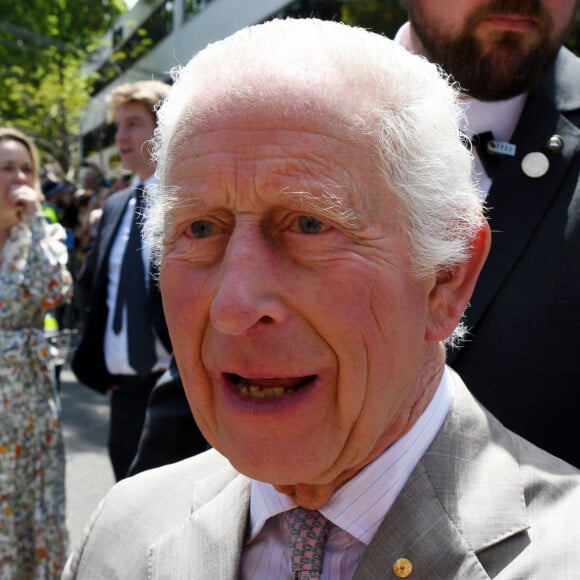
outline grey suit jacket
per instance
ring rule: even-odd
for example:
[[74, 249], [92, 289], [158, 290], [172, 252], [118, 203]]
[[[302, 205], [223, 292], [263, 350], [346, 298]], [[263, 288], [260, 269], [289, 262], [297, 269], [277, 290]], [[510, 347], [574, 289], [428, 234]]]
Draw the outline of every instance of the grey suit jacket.
[[[473, 399], [457, 375], [455, 403], [433, 444], [417, 466], [362, 558], [355, 579], [395, 578], [391, 565], [402, 556], [413, 562], [412, 579], [522, 579], [535, 578], [580, 579], [580, 474], [576, 469], [533, 446], [505, 428]], [[87, 534], [67, 564], [63, 579], [232, 579], [238, 576], [249, 505], [250, 480], [236, 472], [226, 459], [214, 449], [181, 462], [142, 473], [117, 484], [100, 505], [87, 528]]]

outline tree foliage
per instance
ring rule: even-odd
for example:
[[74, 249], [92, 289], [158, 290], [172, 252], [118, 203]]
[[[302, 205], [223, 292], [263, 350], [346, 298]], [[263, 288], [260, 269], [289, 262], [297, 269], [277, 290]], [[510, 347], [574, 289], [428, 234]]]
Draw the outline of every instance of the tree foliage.
[[0, 66], [0, 124], [15, 126], [34, 138], [44, 155], [56, 161], [65, 173], [69, 170], [79, 139], [79, 121], [89, 97], [89, 79], [82, 75], [81, 67], [95, 50], [99, 41], [118, 16], [126, 10], [125, 0], [97, 0], [89, 2], [74, 0], [28, 0], [24, 2], [0, 0]]
[[390, 38], [394, 37], [401, 24], [406, 21], [407, 11], [400, 1], [370, 0], [358, 0], [355, 2], [344, 2], [341, 11], [341, 20], [346, 23], [362, 27], [384, 35]]

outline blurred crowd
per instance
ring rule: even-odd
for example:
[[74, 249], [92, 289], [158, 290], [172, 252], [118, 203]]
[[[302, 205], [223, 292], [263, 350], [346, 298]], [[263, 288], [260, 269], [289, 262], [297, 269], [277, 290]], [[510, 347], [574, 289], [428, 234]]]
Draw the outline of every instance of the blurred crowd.
[[[131, 185], [132, 175], [124, 172], [121, 176], [108, 177], [96, 163], [89, 161], [83, 161], [78, 180], [74, 181], [59, 178], [58, 170], [50, 165], [45, 166], [40, 173], [41, 190], [44, 196], [43, 211], [48, 222], [61, 224], [67, 233], [68, 264], [69, 270], [76, 282], [83, 265], [86, 253], [96, 236], [103, 205], [109, 196]], [[82, 324], [82, 308], [80, 307], [78, 293], [72, 302], [55, 311], [57, 329], [78, 329]]]

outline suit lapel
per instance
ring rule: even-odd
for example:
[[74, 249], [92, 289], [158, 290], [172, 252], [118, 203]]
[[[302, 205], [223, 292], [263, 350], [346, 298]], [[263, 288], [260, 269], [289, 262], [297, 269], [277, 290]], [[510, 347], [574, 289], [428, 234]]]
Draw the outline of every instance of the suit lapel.
[[459, 378], [454, 374], [457, 389], [454, 406], [440, 432], [427, 453], [416, 468], [380, 527], [363, 557], [355, 576], [357, 580], [388, 577], [396, 560], [403, 557], [411, 561], [414, 573], [421, 578], [458, 578], [485, 579], [489, 577], [482, 563], [481, 552], [503, 546], [504, 550], [494, 554], [494, 565], [510, 559], [518, 548], [510, 539], [529, 528], [519, 468], [509, 451], [511, 443], [506, 432], [477, 405]]
[[354, 576], [354, 580], [369, 580], [392, 577], [392, 565], [400, 558], [407, 558], [413, 565], [413, 577], [442, 579], [451, 578], [468, 578], [474, 580], [481, 580], [489, 578], [466, 540], [445, 512], [430, 483], [424, 468], [420, 465], [415, 471], [367, 549]]
[[213, 580], [217, 578], [235, 578], [239, 576], [240, 562], [248, 514], [250, 494], [250, 480], [244, 476], [236, 475], [232, 467], [223, 470], [222, 482], [217, 483], [218, 487], [224, 486], [216, 495], [216, 479], [195, 483], [192, 514], [181, 525], [173, 529], [150, 549], [149, 579], [191, 578]]
[[100, 250], [97, 255], [99, 260], [96, 266], [96, 279], [101, 280], [106, 279], [101, 270], [106, 267], [113, 242], [130, 199], [132, 190], [128, 189], [115, 194], [108, 200], [107, 209], [107, 214], [101, 219], [101, 229], [97, 238], [100, 245]]

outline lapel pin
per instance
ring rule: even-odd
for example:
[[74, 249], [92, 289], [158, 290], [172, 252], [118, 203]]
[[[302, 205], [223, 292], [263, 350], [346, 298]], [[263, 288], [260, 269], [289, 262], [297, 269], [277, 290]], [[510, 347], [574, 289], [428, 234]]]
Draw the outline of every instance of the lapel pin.
[[508, 142], [491, 139], [486, 143], [486, 149], [488, 153], [498, 155], [513, 157], [516, 155], [516, 145]]
[[562, 137], [557, 134], [553, 134], [546, 142], [546, 151], [551, 154], [557, 154], [561, 152], [563, 148], [564, 142]]
[[407, 578], [411, 575], [413, 568], [412, 563], [406, 558], [399, 558], [394, 562], [393, 567], [393, 571], [395, 575], [399, 578]]
[[549, 162], [548, 158], [544, 153], [538, 152], [531, 152], [524, 156], [521, 163], [521, 167], [524, 174], [531, 178], [539, 178], [545, 175], [549, 168]]

